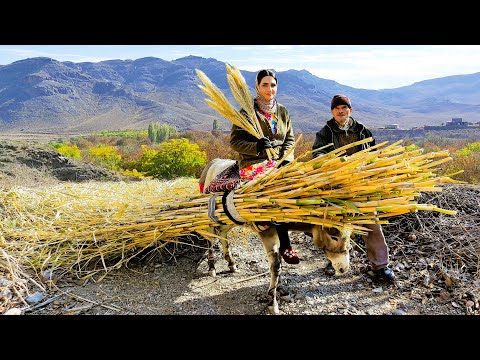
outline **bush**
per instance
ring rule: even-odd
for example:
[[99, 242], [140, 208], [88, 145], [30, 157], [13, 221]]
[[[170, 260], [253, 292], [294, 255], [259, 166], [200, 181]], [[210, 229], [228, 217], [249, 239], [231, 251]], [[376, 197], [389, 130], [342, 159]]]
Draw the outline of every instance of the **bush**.
[[463, 173], [454, 176], [455, 179], [461, 180], [472, 184], [476, 184], [480, 183], [480, 142], [474, 142], [467, 145], [458, 151], [454, 152], [452, 156], [453, 160], [443, 172], [445, 174], [453, 173], [459, 171], [463, 171]]
[[121, 171], [122, 174], [129, 177], [140, 178], [140, 179], [145, 178], [145, 176], [142, 172], [138, 172], [136, 169], [130, 170], [126, 169], [128, 170], [125, 170]]
[[121, 159], [121, 155], [117, 151], [116, 147], [100, 144], [99, 146], [90, 148], [89, 153], [92, 158], [92, 163], [106, 168], [110, 170], [118, 170]]
[[70, 158], [77, 160], [82, 160], [81, 151], [77, 145], [73, 145], [69, 143], [61, 143], [59, 144], [54, 144], [53, 146], [56, 152], [69, 158]]
[[141, 171], [148, 176], [160, 179], [171, 179], [181, 177], [198, 177], [206, 163], [207, 159], [206, 153], [200, 150], [197, 144], [193, 144], [184, 138], [179, 139], [174, 139], [164, 142], [159, 146], [158, 150], [154, 150], [144, 147], [144, 152], [141, 161]]

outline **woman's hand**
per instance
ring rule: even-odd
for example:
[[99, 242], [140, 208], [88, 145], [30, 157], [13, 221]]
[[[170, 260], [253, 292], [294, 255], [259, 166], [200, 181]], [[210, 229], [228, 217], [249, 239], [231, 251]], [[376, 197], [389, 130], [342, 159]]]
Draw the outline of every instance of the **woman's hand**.
[[256, 146], [257, 154], [258, 155], [263, 151], [269, 148], [271, 148], [273, 147], [270, 141], [267, 137], [263, 137], [259, 139], [258, 138]]

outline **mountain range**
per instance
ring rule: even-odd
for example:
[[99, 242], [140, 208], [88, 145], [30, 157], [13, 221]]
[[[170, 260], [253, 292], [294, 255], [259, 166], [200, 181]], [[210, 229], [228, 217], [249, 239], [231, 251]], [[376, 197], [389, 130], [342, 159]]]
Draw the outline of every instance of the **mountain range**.
[[[39, 57], [26, 59], [0, 66], [0, 131], [5, 132], [87, 133], [105, 130], [135, 130], [146, 129], [151, 122], [159, 122], [176, 126], [178, 130], [212, 130], [213, 120], [218, 119], [222, 129], [229, 130], [232, 124], [204, 101], [208, 96], [198, 87], [201, 83], [194, 69], [200, 69], [220, 88], [234, 106], [239, 107], [228, 86], [225, 63], [212, 58], [188, 56], [171, 61], [150, 57], [133, 60], [111, 60], [94, 63], [61, 62], [51, 58]], [[291, 116], [295, 132], [316, 132], [331, 116], [329, 105], [334, 94], [343, 93], [351, 98], [354, 117], [371, 127], [383, 127], [390, 124], [395, 124], [404, 129], [426, 125], [441, 125], [454, 118], [461, 118], [467, 122], [476, 123], [480, 121], [480, 73], [450, 76], [417, 82], [411, 85], [392, 89], [372, 90], [349, 87], [332, 80], [320, 78], [305, 70], [277, 71], [278, 85], [278, 101], [287, 107]], [[240, 70], [254, 95], [255, 72]]]

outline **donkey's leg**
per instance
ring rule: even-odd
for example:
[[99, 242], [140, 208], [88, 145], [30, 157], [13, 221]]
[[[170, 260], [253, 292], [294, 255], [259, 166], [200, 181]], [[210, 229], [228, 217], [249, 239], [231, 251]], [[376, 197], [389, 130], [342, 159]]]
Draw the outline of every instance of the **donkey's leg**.
[[266, 253], [268, 258], [270, 274], [270, 282], [267, 294], [269, 298], [269, 302], [268, 307], [269, 311], [273, 314], [279, 314], [279, 308], [277, 298], [277, 289], [279, 282], [280, 273], [281, 265], [281, 257], [279, 251], [279, 239], [274, 226], [272, 226], [259, 234]]
[[[208, 272], [210, 276], [214, 277], [216, 276], [215, 261], [214, 244], [216, 240], [215, 236], [210, 239], [206, 239], [208, 240], [208, 251], [207, 258], [208, 268]], [[213, 234], [217, 234], [219, 230], [215, 227], [211, 227], [206, 231], [213, 233]]]
[[[220, 237], [219, 239], [222, 245], [222, 249], [224, 257], [228, 264], [229, 269], [232, 273], [236, 271], [237, 267], [230, 249], [230, 245], [227, 240], [227, 235], [232, 226], [228, 225], [220, 226], [211, 228], [207, 231], [213, 232]], [[213, 240], [209, 240], [208, 255], [208, 259], [209, 275], [215, 277], [216, 275], [215, 262], [216, 262], [215, 258], [214, 249], [213, 250], [215, 240], [211, 239]]]
[[207, 257], [208, 267], [208, 272], [210, 276], [214, 277], [216, 276], [215, 261], [215, 257], [213, 248], [215, 239], [208, 239], [208, 253]]
[[[230, 272], [234, 272], [237, 270], [237, 266], [234, 259], [233, 255], [232, 255], [229, 242], [223, 239], [220, 239], [224, 256], [224, 258], [227, 262]], [[226, 238], [226, 233], [225, 236]]]

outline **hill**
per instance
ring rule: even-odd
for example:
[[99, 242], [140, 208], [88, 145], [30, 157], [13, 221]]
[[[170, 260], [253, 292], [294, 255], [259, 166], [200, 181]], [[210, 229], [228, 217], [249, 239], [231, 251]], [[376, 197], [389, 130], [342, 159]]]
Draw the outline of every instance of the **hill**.
[[[31, 58], [0, 66], [0, 131], [7, 132], [87, 133], [105, 130], [133, 130], [146, 129], [149, 123], [156, 121], [176, 126], [180, 130], [199, 130], [212, 129], [213, 119], [219, 119], [221, 128], [230, 130], [231, 124], [205, 103], [205, 94], [197, 87], [200, 83], [194, 69], [200, 69], [222, 90], [232, 103], [236, 105], [227, 83], [225, 64], [212, 58], [189, 56], [171, 61], [150, 57], [133, 60], [112, 60], [95, 63], [62, 62], [46, 57]], [[344, 93], [351, 97], [355, 116], [373, 128], [395, 123], [404, 129], [426, 125], [440, 125], [458, 116], [471, 123], [480, 122], [480, 73], [447, 77], [419, 82], [409, 86], [394, 89], [376, 90], [357, 89], [315, 76], [305, 70], [290, 70], [277, 73], [279, 84], [278, 100], [289, 108], [295, 132], [315, 132], [331, 117], [329, 106], [332, 96], [337, 93]], [[253, 93], [255, 72], [241, 71]]]
[[68, 158], [33, 142], [5, 140], [0, 140], [0, 189], [9, 189], [15, 187], [34, 187], [52, 185], [67, 181], [72, 182], [80, 182], [93, 180], [114, 181], [126, 180], [126, 178], [102, 168]]

